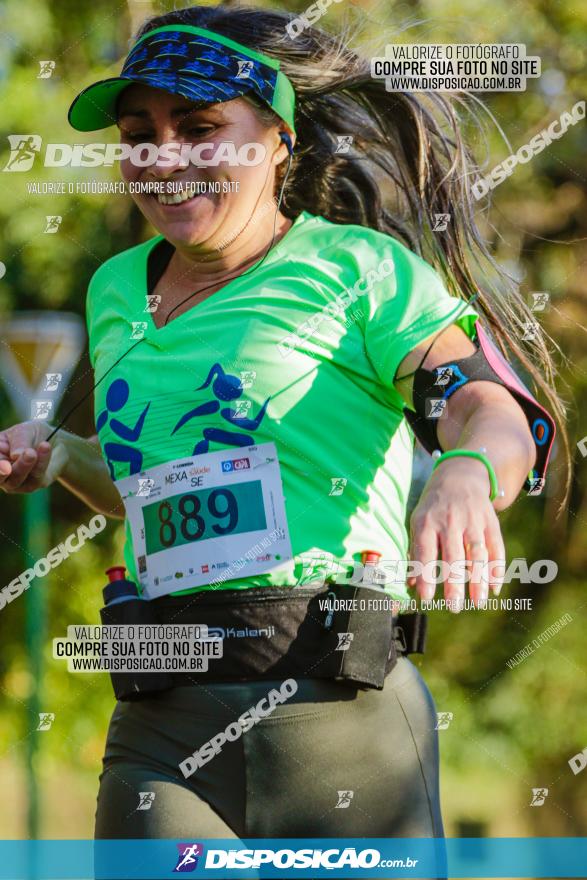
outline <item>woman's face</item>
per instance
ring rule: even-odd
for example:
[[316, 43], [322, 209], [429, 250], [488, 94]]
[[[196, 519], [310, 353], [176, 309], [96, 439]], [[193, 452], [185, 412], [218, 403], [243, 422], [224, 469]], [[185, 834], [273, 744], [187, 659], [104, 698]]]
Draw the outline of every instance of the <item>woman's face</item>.
[[[211, 144], [201, 154], [209, 162], [223, 142], [235, 145], [221, 148], [221, 153], [234, 156], [243, 145], [254, 143], [260, 145], [256, 151], [261, 163], [250, 165], [231, 165], [226, 161], [201, 167], [181, 158], [179, 146], [174, 147], [175, 157], [140, 168], [128, 158], [121, 162], [122, 175], [126, 182], [157, 183], [164, 189], [180, 187], [186, 189], [190, 183], [200, 183], [200, 192], [178, 203], [168, 204], [177, 194], [132, 194], [134, 201], [151, 224], [175, 246], [203, 246], [213, 249], [220, 240], [231, 240], [247, 223], [255, 209], [273, 196], [276, 165], [287, 157], [286, 147], [280, 143], [278, 126], [267, 127], [243, 97], [217, 104], [201, 105], [152, 87], [135, 84], [126, 89], [120, 98], [118, 120], [122, 143], [132, 146], [146, 142], [158, 146], [172, 143], [187, 148]], [[250, 160], [256, 153], [251, 148], [247, 153]]]

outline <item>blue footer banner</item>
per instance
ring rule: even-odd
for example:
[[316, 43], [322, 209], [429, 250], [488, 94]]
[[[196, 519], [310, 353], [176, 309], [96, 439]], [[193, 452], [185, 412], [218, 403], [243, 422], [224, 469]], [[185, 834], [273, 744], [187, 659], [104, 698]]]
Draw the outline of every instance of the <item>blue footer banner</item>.
[[159, 880], [183, 874], [214, 878], [313, 878], [412, 878], [418, 880], [439, 878], [587, 878], [587, 838], [541, 838], [451, 838], [444, 840], [424, 838], [268, 839], [228, 840], [224, 839], [91, 841], [83, 840], [0, 841], [0, 880]]

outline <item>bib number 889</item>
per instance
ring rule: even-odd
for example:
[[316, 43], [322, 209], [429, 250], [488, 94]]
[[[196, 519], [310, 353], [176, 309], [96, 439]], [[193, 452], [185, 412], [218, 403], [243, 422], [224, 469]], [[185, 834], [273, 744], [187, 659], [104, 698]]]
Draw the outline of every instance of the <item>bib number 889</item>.
[[[218, 488], [209, 493], [207, 500], [207, 511], [214, 518], [220, 520], [228, 518], [226, 524], [212, 523], [210, 528], [218, 535], [224, 535], [233, 531], [238, 523], [238, 508], [236, 498], [231, 491], [225, 488]], [[180, 497], [177, 506], [181, 519], [179, 525], [179, 530], [185, 541], [197, 541], [204, 534], [206, 527], [206, 521], [200, 514], [202, 504], [197, 495], [193, 494], [187, 494]], [[174, 508], [169, 501], [164, 501], [159, 504], [157, 513], [160, 524], [159, 539], [162, 546], [168, 548], [175, 544], [177, 537], [177, 526], [173, 520]], [[217, 504], [223, 498], [225, 503]]]

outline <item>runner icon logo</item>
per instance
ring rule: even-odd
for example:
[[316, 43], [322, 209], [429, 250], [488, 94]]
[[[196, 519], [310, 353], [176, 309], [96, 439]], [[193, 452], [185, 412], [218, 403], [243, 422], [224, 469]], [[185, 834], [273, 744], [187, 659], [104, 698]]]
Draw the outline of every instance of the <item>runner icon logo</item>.
[[522, 341], [532, 341], [537, 338], [540, 331], [540, 325], [536, 322], [526, 322], [521, 325], [524, 329], [524, 333], [522, 337]]
[[331, 478], [331, 488], [329, 494], [331, 496], [337, 496], [342, 495], [346, 486], [348, 481], [347, 478], [341, 477]]
[[199, 843], [181, 843], [176, 845], [179, 851], [177, 864], [173, 870], [175, 872], [192, 872], [196, 869], [198, 862], [198, 858], [203, 855], [203, 845]]
[[42, 79], [50, 78], [56, 67], [56, 62], [53, 60], [39, 60], [40, 71], [36, 78], [44, 78]]
[[426, 400], [426, 418], [436, 419], [441, 418], [444, 414], [447, 400], [430, 398]]
[[62, 215], [46, 215], [46, 225], [44, 233], [49, 234], [54, 234], [57, 232], [62, 221]]
[[449, 223], [451, 219], [451, 215], [446, 213], [435, 213], [433, 222], [432, 231], [435, 232], [439, 232], [446, 231]]
[[337, 145], [335, 149], [335, 153], [341, 154], [345, 154], [349, 152], [354, 139], [352, 135], [338, 135], [337, 138]]
[[142, 339], [146, 330], [148, 326], [146, 322], [141, 321], [139, 322], [131, 322], [132, 324], [131, 339]]
[[435, 728], [437, 730], [442, 730], [448, 728], [453, 718], [453, 712], [441, 712], [437, 714], [437, 724]]
[[49, 400], [31, 400], [31, 419], [36, 420], [49, 418], [53, 407], [53, 401]]
[[62, 373], [46, 373], [45, 376], [46, 380], [44, 389], [42, 390], [53, 391], [58, 390], [59, 384], [62, 379]]
[[351, 790], [346, 791], [338, 791], [338, 801], [335, 808], [339, 809], [348, 808], [355, 793]]
[[156, 793], [151, 791], [145, 792], [139, 792], [139, 803], [136, 809], [141, 811], [150, 809], [155, 799]]
[[249, 78], [250, 74], [253, 69], [253, 62], [248, 60], [244, 61], [242, 60], [237, 61], [238, 65], [238, 71], [235, 78], [242, 79]]
[[540, 495], [545, 484], [545, 479], [543, 478], [533, 476], [530, 482], [530, 487], [527, 493], [529, 496], [534, 495]]
[[547, 788], [532, 788], [532, 799], [529, 806], [542, 806], [544, 803], [549, 791]]
[[544, 311], [549, 303], [550, 295], [548, 292], [531, 292], [532, 299], [532, 303], [530, 307], [532, 312]]
[[349, 632], [343, 632], [338, 634], [337, 632], [338, 642], [336, 649], [338, 651], [348, 651], [354, 638], [354, 634]]
[[150, 294], [146, 296], [146, 305], [143, 311], [146, 312], [153, 313], [157, 311], [157, 309], [161, 302], [161, 296], [157, 294]]
[[40, 150], [43, 141], [39, 135], [13, 135], [7, 135], [9, 142], [11, 151], [10, 156], [3, 171], [16, 172], [22, 172], [30, 170], [37, 154]]
[[446, 386], [450, 381], [452, 377], [453, 373], [453, 367], [449, 366], [439, 368], [435, 371], [436, 373], [436, 377], [433, 385], [442, 386]]
[[37, 729], [39, 731], [45, 731], [50, 729], [55, 718], [55, 713], [39, 713], [39, 723]]

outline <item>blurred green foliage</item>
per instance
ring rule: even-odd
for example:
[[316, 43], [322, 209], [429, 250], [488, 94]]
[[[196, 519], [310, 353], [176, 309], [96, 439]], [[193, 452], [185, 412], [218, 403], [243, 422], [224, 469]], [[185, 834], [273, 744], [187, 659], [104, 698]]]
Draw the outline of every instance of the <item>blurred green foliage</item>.
[[[502, 518], [509, 557], [554, 558], [560, 573], [552, 585], [506, 585], [501, 596], [532, 596], [532, 611], [432, 614], [430, 649], [420, 666], [441, 711], [454, 713], [449, 728], [440, 732], [444, 780], [443, 794], [448, 833], [456, 833], [464, 819], [483, 821], [489, 834], [587, 834], [586, 778], [571, 773], [567, 760], [587, 746], [587, 661], [584, 650], [587, 495], [585, 488], [586, 461], [575, 445], [587, 432], [587, 346], [587, 182], [585, 125], [581, 123], [513, 174], [494, 194], [494, 206], [482, 226], [498, 259], [520, 283], [520, 292], [549, 291], [552, 304], [540, 317], [559, 347], [560, 389], [568, 402], [574, 466], [570, 506], [562, 516], [555, 516], [562, 491], [561, 456], [556, 459], [547, 496], [521, 499]], [[320, 24], [333, 30], [347, 25], [351, 45], [367, 54], [381, 54], [386, 42], [522, 42], [542, 59], [543, 77], [529, 81], [527, 92], [483, 96], [514, 150], [585, 95], [587, 7], [567, 0], [495, 0], [490, 4], [460, 0], [384, 3], [379, 0], [357, 0], [332, 6]], [[0, 7], [0, 161], [7, 163], [7, 134], [41, 133], [44, 142], [91, 142], [92, 136], [73, 134], [65, 119], [70, 100], [84, 84], [117, 73], [132, 30], [151, 12], [169, 11], [173, 3], [57, 0], [5, 0]], [[86, 181], [88, 169], [44, 169], [39, 162], [28, 174], [0, 174], [0, 259], [8, 269], [0, 284], [0, 317], [34, 308], [83, 312], [87, 282], [102, 261], [150, 234], [126, 196], [28, 195], [30, 181]], [[43, 706], [57, 716], [51, 731], [42, 734], [43, 755], [38, 770], [44, 793], [45, 836], [90, 836], [94, 783], [113, 700], [107, 676], [69, 676], [63, 663], [51, 660], [51, 638], [63, 635], [67, 623], [97, 622], [105, 567], [121, 557], [122, 529], [115, 523], [33, 588], [48, 591], [49, 614]], [[20, 780], [15, 809], [0, 806], [0, 824], [8, 837], [22, 835], [22, 781], [18, 775], [26, 738], [35, 734], [36, 720], [27, 716], [26, 699], [31, 687], [23, 636], [25, 603], [21, 598], [0, 612], [2, 723], [0, 727], [0, 766], [10, 779]], [[28, 566], [21, 545], [21, 498], [1, 496], [2, 585]], [[51, 489], [52, 544], [60, 542], [92, 514], [60, 486]], [[520, 665], [510, 671], [507, 660], [566, 612], [573, 621]], [[62, 414], [91, 386], [89, 363], [83, 357], [61, 407]], [[84, 436], [94, 432], [90, 400], [71, 418], [70, 429]], [[506, 157], [511, 150], [494, 127], [489, 142], [489, 169]], [[529, 809], [532, 787], [551, 789], [545, 807]], [[60, 214], [64, 219], [57, 235], [44, 235], [46, 214]], [[0, 388], [2, 425], [16, 421], [4, 389]], [[54, 76], [39, 80], [39, 60], [56, 60]], [[302, 12], [306, 0], [258, 4]], [[113, 169], [92, 169], [91, 179], [114, 178]], [[71, 813], [62, 810], [64, 772]]]

